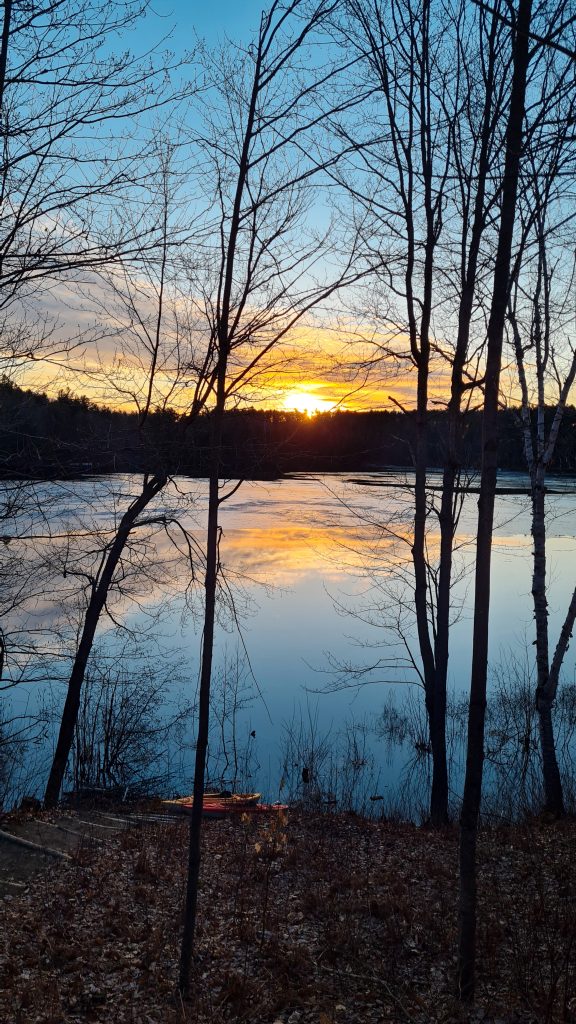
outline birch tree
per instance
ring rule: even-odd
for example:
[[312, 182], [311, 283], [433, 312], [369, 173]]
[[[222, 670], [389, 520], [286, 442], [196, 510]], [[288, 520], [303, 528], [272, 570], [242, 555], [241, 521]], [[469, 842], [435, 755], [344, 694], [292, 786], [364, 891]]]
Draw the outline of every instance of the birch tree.
[[[460, 996], [466, 1002], [474, 998], [477, 895], [476, 868], [476, 847], [482, 788], [488, 659], [490, 592], [490, 568], [498, 451], [498, 413], [504, 332], [516, 267], [515, 258], [519, 242], [519, 186], [531, 144], [539, 141], [539, 181], [546, 180], [546, 169], [550, 163], [558, 172], [558, 153], [555, 148], [562, 127], [557, 104], [571, 108], [574, 100], [573, 46], [566, 46], [566, 29], [573, 33], [574, 20], [569, 7], [541, 7], [533, 13], [531, 0], [519, 0], [515, 10], [500, 15], [511, 32], [513, 55], [510, 101], [506, 118], [505, 167], [498, 212], [498, 243], [496, 248], [488, 325], [483, 414], [482, 463], [477, 532], [472, 659], [465, 780], [460, 826], [460, 917], [458, 973]], [[538, 221], [537, 204], [530, 216], [533, 223]]]
[[573, 121], [575, 97], [559, 95], [556, 114], [557, 134], [546, 147], [545, 163], [542, 158], [543, 146], [538, 132], [528, 149], [523, 177], [525, 188], [520, 204], [522, 242], [517, 257], [509, 314], [520, 388], [523, 449], [530, 480], [533, 550], [532, 593], [534, 614], [537, 680], [536, 695], [546, 810], [561, 817], [565, 811], [562, 783], [556, 754], [553, 723], [553, 710], [563, 665], [576, 617], [576, 589], [572, 593], [554, 649], [550, 651], [549, 609], [549, 582], [547, 568], [547, 542], [546, 485], [566, 407], [576, 374], [576, 350], [573, 339], [574, 324], [571, 298], [574, 278], [573, 233], [574, 215], [569, 183], [573, 173], [574, 153], [567, 126]]
[[[456, 532], [461, 504], [461, 479], [465, 466], [463, 441], [465, 412], [481, 386], [480, 358], [486, 291], [486, 253], [493, 241], [493, 217], [502, 175], [502, 116], [507, 95], [508, 50], [502, 45], [503, 27], [497, 13], [481, 12], [464, 3], [444, 5], [441, 12], [427, 0], [348, 0], [344, 37], [361, 54], [362, 84], [370, 87], [364, 133], [343, 123], [338, 130], [356, 144], [346, 180], [367, 221], [363, 240], [373, 263], [385, 313], [381, 331], [391, 339], [380, 346], [380, 358], [404, 362], [415, 374], [414, 413], [415, 428], [414, 473], [414, 511], [411, 547], [417, 650], [409, 652], [424, 688], [432, 751], [431, 822], [439, 826], [448, 820], [449, 789], [446, 750], [446, 705]], [[448, 440], [439, 505], [429, 488], [429, 412], [441, 379], [448, 391]], [[440, 527], [439, 560], [432, 559], [430, 537]]]

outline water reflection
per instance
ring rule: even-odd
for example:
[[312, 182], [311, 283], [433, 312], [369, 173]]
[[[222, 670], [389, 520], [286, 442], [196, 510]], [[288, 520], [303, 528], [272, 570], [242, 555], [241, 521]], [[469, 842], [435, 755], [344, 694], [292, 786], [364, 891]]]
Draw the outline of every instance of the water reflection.
[[[302, 706], [309, 708], [317, 731], [333, 749], [363, 749], [352, 761], [372, 764], [369, 788], [391, 794], [402, 770], [413, 773], [414, 742], [408, 755], [400, 743], [393, 753], [367, 724], [380, 714], [389, 693], [401, 695], [417, 675], [399, 654], [399, 615], [406, 642], [414, 639], [410, 542], [413, 491], [410, 476], [368, 474], [354, 478], [339, 474], [315, 478], [303, 475], [281, 481], [246, 483], [222, 509], [221, 558], [227, 574], [219, 618], [216, 661], [220, 668], [245, 647], [253, 698], [237, 709], [243, 739], [257, 733], [251, 750], [259, 771], [258, 786], [275, 792], [290, 760], [281, 747], [292, 744]], [[4, 620], [13, 642], [12, 678], [53, 680], [57, 701], [76, 641], [83, 604], [83, 590], [125, 507], [138, 491], [138, 478], [118, 477], [37, 486], [34, 501], [6, 527], [3, 572], [15, 582]], [[98, 658], [125, 662], [136, 672], [138, 656], [160, 665], [173, 680], [171, 698], [193, 707], [200, 641], [203, 527], [205, 523], [207, 488], [204, 481], [176, 480], [146, 513], [125, 561], [120, 587], [112, 596], [99, 633]], [[494, 664], [531, 642], [531, 549], [529, 505], [525, 494], [504, 494], [497, 499], [493, 573], [491, 660]], [[473, 568], [477, 494], [464, 499], [459, 527], [454, 600], [459, 613], [453, 627], [449, 680], [456, 699], [461, 699], [469, 684], [471, 632], [470, 574]], [[575, 577], [574, 539], [566, 531], [575, 503], [572, 493], [550, 498], [551, 630], [557, 630]], [[354, 663], [375, 666], [362, 677], [370, 686], [331, 691], [333, 666]], [[170, 754], [181, 788], [189, 784], [191, 744], [183, 757]], [[328, 791], [336, 791], [338, 772], [358, 771], [334, 754]], [[30, 682], [16, 691], [11, 704], [21, 714], [31, 700]], [[432, 513], [428, 538], [429, 559], [437, 559], [439, 536]], [[193, 573], [177, 520], [194, 541]], [[45, 745], [52, 741], [47, 724], [41, 730]], [[292, 763], [302, 765], [302, 749]], [[296, 767], [291, 786], [299, 786]], [[413, 700], [423, 710], [419, 692]]]

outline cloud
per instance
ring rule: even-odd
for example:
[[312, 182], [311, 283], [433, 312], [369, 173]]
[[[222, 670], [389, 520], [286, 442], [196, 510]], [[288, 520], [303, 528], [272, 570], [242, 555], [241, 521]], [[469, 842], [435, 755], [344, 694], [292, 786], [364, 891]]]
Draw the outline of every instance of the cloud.
[[[158, 289], [154, 278], [117, 266], [115, 278], [86, 273], [45, 286], [26, 298], [26, 307], [49, 325], [49, 344], [31, 360], [23, 359], [15, 377], [19, 384], [54, 395], [63, 387], [103, 404], [125, 410], [136, 409], [146, 402], [158, 314]], [[288, 395], [306, 394], [310, 406], [358, 410], [415, 407], [416, 372], [406, 356], [407, 340], [400, 330], [343, 318], [329, 310], [318, 311], [291, 329], [254, 367], [247, 369], [281, 323], [281, 316], [267, 333], [265, 324], [258, 332], [258, 321], [264, 319], [251, 310], [244, 315], [256, 324], [255, 335], [233, 352], [232, 369], [242, 380], [232, 399], [240, 404], [268, 408], [289, 408]], [[203, 311], [204, 300], [172, 283], [167, 287], [152, 395], [152, 407], [166, 403], [179, 410], [186, 409], [198, 366], [206, 349], [209, 326]], [[430, 381], [431, 401], [444, 406], [449, 385], [449, 362], [436, 354]]]

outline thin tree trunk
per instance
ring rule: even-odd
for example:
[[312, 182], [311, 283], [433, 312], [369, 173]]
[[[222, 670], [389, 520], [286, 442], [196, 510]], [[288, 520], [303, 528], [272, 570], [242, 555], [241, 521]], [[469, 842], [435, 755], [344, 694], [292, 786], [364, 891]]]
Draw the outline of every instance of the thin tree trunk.
[[561, 630], [552, 661], [549, 677], [549, 690], [551, 698], [555, 700], [559, 679], [559, 675], [565, 655], [568, 649], [576, 619], [576, 589], [575, 587]]
[[[4, 8], [1, 39], [0, 44], [0, 147], [1, 151], [0, 162], [0, 203], [4, 203], [6, 191], [8, 163], [8, 157], [7, 152], [10, 127], [4, 101], [10, 34], [10, 27], [12, 12], [12, 0], [4, 0]], [[2, 656], [2, 670], [4, 657], [4, 645], [2, 640], [0, 648]], [[0, 274], [2, 273], [3, 263], [3, 257], [0, 253]]]
[[[428, 510], [427, 481], [428, 457], [428, 413], [430, 361], [430, 330], [433, 294], [434, 261], [441, 223], [438, 212], [438, 197], [433, 198], [432, 183], [433, 178], [430, 106], [429, 29], [431, 6], [427, 1], [422, 10], [422, 37], [418, 84], [420, 125], [419, 130], [420, 153], [423, 179], [426, 222], [426, 237], [424, 254], [423, 289], [419, 330], [417, 401], [417, 438], [416, 449], [414, 538], [412, 551], [415, 577], [415, 604], [418, 638], [423, 668], [432, 757], [432, 781], [430, 801], [430, 823], [438, 827], [448, 821], [448, 782], [445, 727], [446, 699], [442, 699], [442, 688], [437, 686], [437, 669], [434, 649], [431, 641], [428, 593], [429, 581], [429, 568], [426, 551], [426, 530]], [[414, 308], [410, 311], [415, 320]]]
[[565, 815], [562, 783], [556, 753], [552, 714], [553, 702], [544, 694], [539, 694], [537, 700], [537, 708], [539, 719], [539, 730], [545, 798], [545, 810], [559, 818]]
[[546, 591], [546, 545], [545, 522], [545, 503], [544, 488], [541, 470], [539, 466], [532, 482], [532, 534], [534, 546], [533, 559], [532, 591], [536, 629], [537, 693], [544, 691], [548, 680], [549, 663], [548, 640], [548, 605]]
[[438, 762], [432, 781], [430, 808], [430, 821], [436, 827], [448, 822], [448, 775], [446, 745], [446, 718], [449, 651], [451, 584], [453, 557], [454, 519], [454, 497], [456, 473], [455, 461], [450, 453], [449, 462], [444, 468], [442, 495], [439, 520], [440, 528], [440, 555], [439, 578], [436, 619], [434, 699], [434, 715], [431, 732], [431, 740], [434, 759]]
[[512, 250], [525, 106], [527, 72], [529, 61], [529, 33], [531, 16], [531, 0], [519, 0], [514, 41], [513, 74], [506, 138], [506, 153], [498, 239], [491, 307], [487, 335], [487, 358], [483, 420], [482, 466], [479, 503], [476, 557], [473, 643], [465, 782], [461, 816], [458, 981], [461, 1000], [473, 1002], [475, 988], [476, 932], [476, 853], [483, 770], [490, 599], [490, 571], [494, 507], [497, 473], [498, 426], [497, 422], [501, 360], [505, 318], [508, 301]]
[[537, 696], [537, 707], [539, 718], [539, 730], [545, 792], [545, 809], [559, 817], [564, 816], [565, 812], [562, 783], [557, 760], [553, 726], [553, 707], [558, 687], [560, 670], [571, 639], [576, 615], [576, 588], [571, 599], [556, 647], [544, 689]]
[[532, 532], [534, 544], [533, 578], [532, 589], [536, 630], [536, 651], [537, 673], [536, 706], [539, 719], [539, 728], [546, 810], [560, 817], [565, 813], [562, 784], [556, 754], [552, 716], [552, 709], [555, 695], [550, 690], [549, 655], [548, 605], [546, 591], [546, 539], [545, 516], [545, 493], [543, 481], [543, 473], [538, 466], [537, 478], [532, 485]]
[[549, 625], [546, 592], [546, 536], [544, 480], [553, 455], [568, 395], [576, 374], [576, 357], [575, 353], [563, 384], [547, 443], [543, 442], [545, 405], [544, 374], [539, 362], [538, 370], [539, 382], [539, 397], [538, 408], [541, 433], [537, 440], [539, 464], [536, 478], [532, 480], [532, 529], [534, 541], [533, 593], [536, 623], [537, 671], [536, 705], [539, 718], [539, 729], [545, 799], [545, 809], [558, 817], [565, 816], [565, 809], [562, 783], [557, 759], [553, 725], [553, 708], [556, 697], [560, 671], [568, 645], [576, 615], [576, 590], [571, 600], [551, 664], [549, 660]]
[[106, 602], [117, 566], [139, 515], [165, 484], [166, 478], [155, 476], [145, 482], [141, 493], [129, 507], [122, 518], [116, 535], [107, 555], [97, 584], [93, 587], [85, 617], [81, 639], [75, 656], [62, 715], [58, 738], [44, 797], [44, 806], [48, 808], [55, 806], [58, 802], [74, 736], [80, 706], [81, 692], [88, 662], [102, 610]]
[[[537, 685], [536, 690], [536, 707], [539, 719], [539, 731], [545, 801], [545, 809], [561, 818], [565, 813], [562, 784], [557, 760], [553, 727], [553, 707], [556, 695], [560, 671], [567, 648], [563, 642], [569, 638], [576, 613], [576, 603], [573, 597], [550, 667], [549, 656], [549, 627], [546, 574], [545, 478], [553, 455], [569, 392], [576, 374], [576, 354], [562, 386], [547, 442], [544, 437], [546, 400], [544, 383], [545, 369], [541, 353], [541, 332], [531, 339], [538, 352], [536, 363], [538, 378], [537, 434], [533, 440], [528, 386], [524, 359], [525, 353], [515, 312], [512, 308], [510, 318], [513, 331], [517, 366], [522, 397], [521, 417], [522, 421], [524, 453], [531, 480], [532, 534], [534, 543], [532, 585], [536, 638]], [[533, 303], [538, 304], [541, 285], [540, 279]], [[535, 317], [538, 327], [540, 319]]]
[[0, 48], [0, 117], [4, 118], [4, 94], [6, 78], [7, 60], [8, 48], [10, 32], [10, 26], [12, 7], [12, 0], [4, 0], [4, 11], [2, 33]]
[[194, 949], [201, 851], [201, 836], [206, 754], [208, 739], [217, 580], [218, 576], [219, 494], [219, 478], [222, 438], [222, 424], [226, 401], [226, 376], [230, 351], [231, 316], [233, 281], [238, 237], [240, 229], [242, 197], [246, 186], [249, 167], [249, 155], [261, 85], [260, 79], [266, 36], [271, 20], [271, 13], [262, 15], [253, 78], [240, 158], [228, 238], [220, 270], [220, 287], [217, 316], [218, 359], [217, 364], [216, 399], [213, 414], [212, 454], [210, 471], [205, 586], [205, 614], [200, 674], [199, 715], [194, 777], [193, 800], [189, 838], [188, 874], [184, 925], [180, 956], [178, 988], [181, 995], [185, 997], [189, 993], [192, 956]]
[[462, 285], [458, 316], [458, 331], [452, 367], [450, 400], [448, 406], [448, 457], [443, 472], [442, 493], [439, 519], [440, 531], [440, 554], [434, 659], [435, 663], [434, 710], [432, 745], [438, 761], [437, 779], [433, 778], [430, 813], [432, 823], [439, 826], [448, 820], [448, 777], [446, 753], [446, 718], [453, 550], [457, 519], [456, 504], [456, 489], [462, 469], [462, 400], [464, 392], [464, 372], [468, 350], [480, 245], [486, 224], [485, 200], [490, 144], [493, 131], [493, 102], [496, 50], [495, 44], [497, 20], [494, 16], [490, 32], [490, 48], [487, 68], [480, 152], [478, 162], [478, 184], [474, 201], [471, 235], [466, 264], [463, 268]]
[[184, 997], [189, 993], [191, 966], [195, 937], [201, 853], [201, 839], [206, 760], [209, 731], [210, 698], [214, 637], [216, 595], [219, 561], [218, 549], [219, 527], [219, 483], [220, 455], [224, 406], [223, 380], [219, 386], [219, 394], [213, 422], [213, 445], [209, 484], [209, 497], [207, 539], [207, 554], [205, 580], [205, 608], [199, 691], [199, 712], [193, 790], [193, 799], [189, 833], [188, 872], [184, 925], [181, 947], [179, 971], [179, 991]]

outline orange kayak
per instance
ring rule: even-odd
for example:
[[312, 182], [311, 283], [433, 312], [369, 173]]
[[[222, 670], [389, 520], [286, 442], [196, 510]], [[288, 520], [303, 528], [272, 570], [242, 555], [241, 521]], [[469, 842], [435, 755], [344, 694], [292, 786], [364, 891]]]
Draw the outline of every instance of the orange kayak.
[[[203, 813], [204, 817], [218, 818], [226, 815], [248, 813], [253, 814], [270, 813], [275, 810], [283, 811], [288, 809], [287, 805], [260, 803], [261, 794], [257, 793], [241, 794], [223, 794], [208, 792], [204, 794]], [[190, 814], [193, 804], [193, 796], [187, 796], [170, 800], [163, 800], [163, 805], [172, 810], [176, 810]]]

